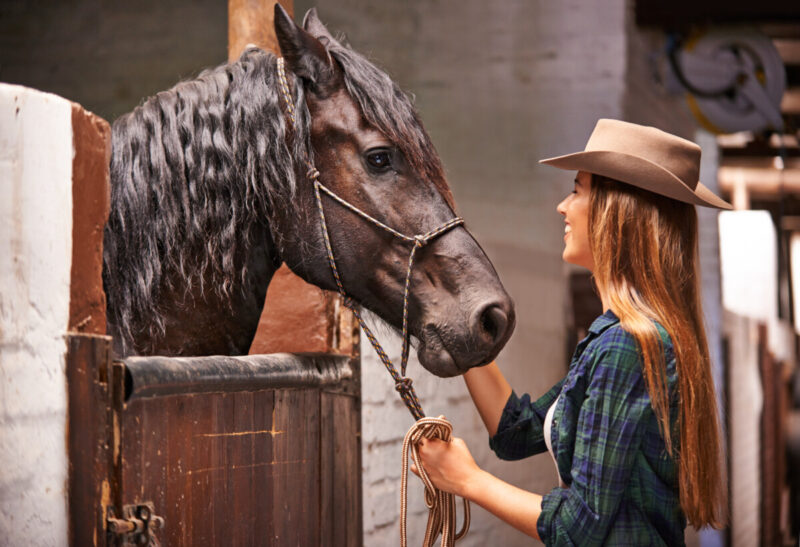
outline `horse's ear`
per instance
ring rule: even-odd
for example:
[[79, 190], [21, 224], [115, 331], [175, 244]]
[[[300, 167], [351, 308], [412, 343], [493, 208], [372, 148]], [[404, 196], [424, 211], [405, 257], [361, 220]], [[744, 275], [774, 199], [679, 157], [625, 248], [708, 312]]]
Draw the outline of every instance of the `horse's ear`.
[[280, 4], [276, 3], [274, 10], [274, 20], [275, 30], [281, 52], [291, 70], [298, 76], [310, 83], [316, 88], [320, 90], [335, 79], [335, 66], [325, 47], [320, 41], [298, 26]]
[[324, 44], [332, 44], [341, 48], [341, 45], [332, 35], [321, 21], [318, 16], [316, 8], [309, 9], [304, 17], [303, 24], [303, 28], [313, 36], [320, 40]]

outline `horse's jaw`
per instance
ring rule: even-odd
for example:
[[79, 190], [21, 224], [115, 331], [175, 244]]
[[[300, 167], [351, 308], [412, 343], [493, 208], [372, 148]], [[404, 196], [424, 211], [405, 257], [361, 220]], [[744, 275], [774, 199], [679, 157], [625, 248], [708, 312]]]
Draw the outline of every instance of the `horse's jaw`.
[[451, 377], [461, 375], [472, 368], [485, 365], [494, 360], [510, 338], [515, 328], [515, 317], [514, 308], [510, 306], [505, 315], [506, 324], [501, 329], [502, 333], [498, 339], [488, 348], [477, 349], [476, 344], [469, 333], [465, 334], [453, 326], [445, 322], [441, 323], [432, 322], [427, 324], [417, 336], [419, 343], [417, 349], [417, 354], [420, 364], [429, 372], [439, 377]]

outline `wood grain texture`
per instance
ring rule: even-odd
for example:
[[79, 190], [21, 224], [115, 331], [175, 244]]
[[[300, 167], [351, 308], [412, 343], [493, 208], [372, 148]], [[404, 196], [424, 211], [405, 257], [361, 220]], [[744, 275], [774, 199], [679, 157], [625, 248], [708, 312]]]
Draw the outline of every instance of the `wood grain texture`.
[[103, 503], [108, 495], [108, 480], [112, 466], [112, 454], [108, 440], [111, 435], [106, 373], [110, 360], [110, 337], [100, 336], [69, 334], [66, 368], [68, 403], [67, 415], [68, 422], [67, 445], [69, 460], [68, 496], [70, 545], [78, 546], [101, 545], [105, 534], [105, 517]]
[[319, 507], [317, 501], [319, 497], [319, 390], [284, 390], [275, 394], [275, 429], [283, 433], [274, 437], [274, 465], [273, 469], [275, 505], [274, 536], [278, 545], [319, 545]]
[[156, 534], [164, 545], [361, 545], [360, 438], [359, 397], [348, 392], [313, 389], [264, 390], [249, 392], [192, 394], [131, 400], [122, 410], [122, 500], [124, 504], [153, 501], [158, 515], [166, 519], [166, 528]]
[[108, 122], [86, 110], [77, 103], [72, 103], [73, 154], [72, 177], [73, 238], [70, 289], [69, 331], [96, 334], [106, 334], [106, 301], [102, 280], [103, 233], [110, 206], [109, 164], [111, 145], [111, 131]]
[[[257, 0], [228, 0], [228, 61], [235, 61], [244, 50], [248, 44], [253, 44], [261, 48], [278, 54], [279, 49], [274, 30], [274, 3]], [[293, 0], [278, 0], [290, 15], [294, 13]]]

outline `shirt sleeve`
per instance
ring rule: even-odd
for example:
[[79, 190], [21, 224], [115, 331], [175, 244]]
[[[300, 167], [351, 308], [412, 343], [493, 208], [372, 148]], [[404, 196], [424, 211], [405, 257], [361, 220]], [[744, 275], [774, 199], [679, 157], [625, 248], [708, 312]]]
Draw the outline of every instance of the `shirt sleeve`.
[[496, 434], [489, 439], [489, 445], [499, 458], [506, 460], [518, 460], [547, 450], [544, 440], [543, 425], [547, 411], [557, 398], [565, 380], [563, 379], [536, 401], [532, 402], [529, 395], [525, 394], [520, 398], [512, 391], [502, 413]]
[[575, 444], [571, 469], [572, 482], [569, 488], [555, 488], [543, 497], [541, 513], [536, 526], [545, 545], [599, 545], [603, 543], [615, 523], [621, 499], [626, 488], [639, 447], [647, 413], [652, 411], [636, 343], [632, 335], [618, 327], [607, 330], [597, 349], [585, 398], [578, 415]]

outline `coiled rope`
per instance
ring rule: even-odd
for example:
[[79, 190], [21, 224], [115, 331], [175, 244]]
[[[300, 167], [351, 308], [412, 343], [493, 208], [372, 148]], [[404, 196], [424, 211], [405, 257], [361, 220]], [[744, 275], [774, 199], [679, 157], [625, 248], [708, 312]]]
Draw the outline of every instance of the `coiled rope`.
[[[422, 438], [439, 438], [449, 443], [452, 433], [452, 425], [442, 417], [436, 418], [426, 417], [413, 387], [411, 378], [405, 376], [409, 353], [408, 302], [412, 270], [417, 250], [425, 246], [429, 242], [463, 223], [463, 219], [455, 217], [427, 233], [409, 236], [389, 227], [339, 196], [319, 181], [320, 173], [306, 157], [305, 162], [308, 168], [307, 176], [313, 183], [322, 232], [330, 267], [339, 292], [345, 304], [353, 313], [395, 383], [395, 387], [412, 415], [417, 420], [405, 436], [403, 446], [403, 465], [401, 483], [401, 547], [408, 547], [406, 534], [408, 455], [410, 449], [414, 461], [419, 463], [417, 443]], [[345, 292], [336, 263], [326, 221], [322, 198], [322, 193], [369, 222], [411, 245], [404, 285], [401, 364], [399, 373], [362, 317], [355, 303]], [[425, 486], [425, 502], [429, 509], [429, 515], [423, 547], [431, 547], [438, 536], [442, 535], [441, 547], [451, 547], [468, 532], [470, 521], [469, 502], [464, 498], [464, 521], [461, 531], [454, 535], [456, 523], [455, 495], [440, 491], [435, 487], [422, 466], [418, 464], [421, 478]], [[294, 106], [285, 72], [285, 62], [283, 58], [277, 58], [278, 79], [288, 115], [294, 128], [296, 121]]]
[[437, 438], [449, 443], [452, 436], [452, 424], [441, 416], [437, 418], [427, 417], [418, 420], [407, 432], [403, 442], [402, 457], [400, 525], [401, 547], [407, 547], [407, 498], [408, 458], [410, 453], [416, 464], [421, 479], [425, 487], [425, 502], [429, 512], [423, 547], [431, 547], [439, 534], [441, 534], [441, 547], [451, 547], [468, 532], [470, 521], [470, 508], [467, 499], [462, 499], [464, 507], [464, 521], [459, 532], [455, 534], [456, 522], [456, 512], [455, 495], [438, 490], [433, 484], [424, 468], [419, 462], [419, 453], [417, 443], [423, 438], [432, 439]]

